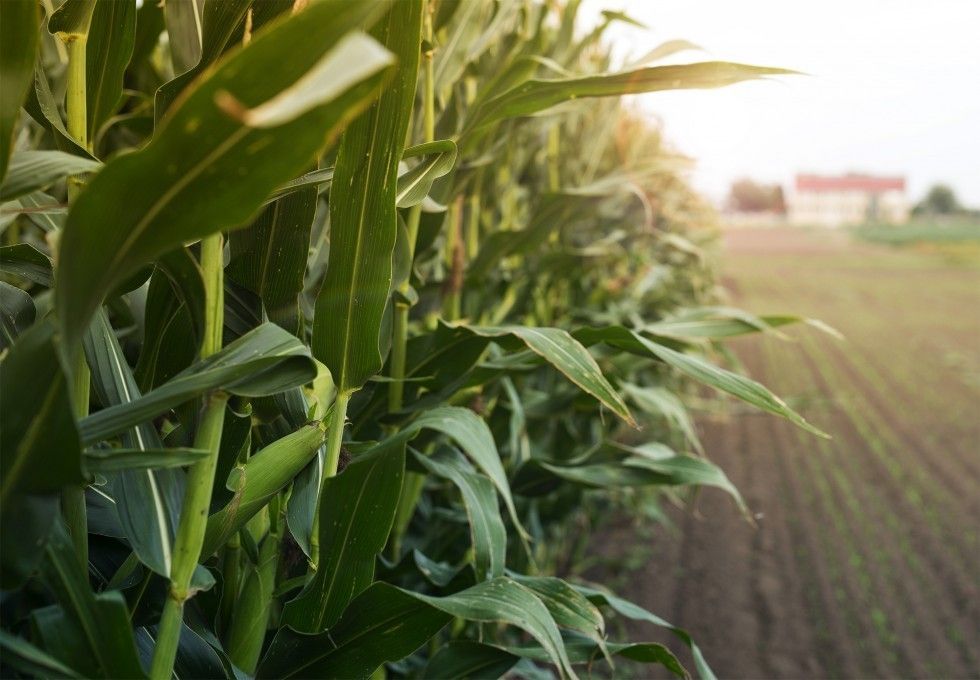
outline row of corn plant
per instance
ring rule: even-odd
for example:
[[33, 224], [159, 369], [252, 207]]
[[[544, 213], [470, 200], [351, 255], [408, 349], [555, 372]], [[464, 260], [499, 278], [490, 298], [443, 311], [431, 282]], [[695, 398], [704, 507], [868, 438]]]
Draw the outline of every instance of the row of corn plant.
[[671, 41], [623, 68], [613, 68], [601, 36], [609, 24], [630, 18], [610, 12], [588, 33], [575, 25], [578, 4], [493, 0], [63, 0], [2, 0], [0, 10], [3, 95], [0, 110], [0, 308], [2, 667], [4, 677], [407, 677], [574, 676], [622, 660], [661, 664], [682, 678], [689, 673], [663, 644], [607, 639], [606, 621], [620, 616], [668, 628], [691, 649], [701, 678], [713, 674], [688, 633], [600, 587], [554, 575], [576, 550], [564, 537], [582, 509], [654, 490], [720, 486], [745, 506], [723, 472], [704, 458], [683, 401], [689, 384], [704, 384], [810, 427], [763, 386], [710, 362], [713, 347], [725, 338], [797, 321], [709, 306], [712, 275], [692, 230], [709, 214], [678, 176], [686, 161], [665, 151], [655, 131], [622, 106], [620, 95], [669, 89], [718, 87], [783, 71], [730, 63], [656, 64], [689, 44]]

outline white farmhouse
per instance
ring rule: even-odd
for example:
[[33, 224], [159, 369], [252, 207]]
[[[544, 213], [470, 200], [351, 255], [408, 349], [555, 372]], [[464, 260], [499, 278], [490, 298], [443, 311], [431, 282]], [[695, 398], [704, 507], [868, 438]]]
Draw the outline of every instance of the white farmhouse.
[[790, 224], [801, 226], [841, 227], [871, 222], [899, 224], [907, 221], [910, 208], [906, 193], [905, 177], [884, 177], [859, 174], [849, 174], [838, 176], [823, 176], [808, 174], [798, 174], [795, 179], [795, 184], [787, 196], [787, 219]]

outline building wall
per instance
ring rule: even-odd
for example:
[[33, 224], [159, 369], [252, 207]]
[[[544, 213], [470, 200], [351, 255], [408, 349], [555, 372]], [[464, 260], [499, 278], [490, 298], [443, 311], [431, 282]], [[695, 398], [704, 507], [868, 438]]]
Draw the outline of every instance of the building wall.
[[900, 223], [908, 221], [909, 207], [903, 191], [893, 190], [875, 193], [858, 190], [837, 190], [803, 191], [796, 190], [789, 195], [787, 201], [788, 220], [792, 225], [809, 226], [840, 227], [857, 225], [871, 221], [875, 222]]

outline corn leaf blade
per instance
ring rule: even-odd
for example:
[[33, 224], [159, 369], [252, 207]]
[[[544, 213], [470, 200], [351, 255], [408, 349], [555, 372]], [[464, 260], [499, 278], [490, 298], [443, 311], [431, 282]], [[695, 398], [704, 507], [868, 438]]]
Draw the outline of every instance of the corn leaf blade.
[[[323, 0], [255, 37], [249, 45], [229, 55], [186, 95], [144, 149], [116, 158], [90, 183], [69, 211], [60, 247], [72, 256], [63, 260], [57, 274], [56, 305], [64, 337], [69, 344], [77, 340], [103, 297], [140, 266], [178, 245], [246, 222], [260, 207], [266, 195], [285, 180], [301, 171], [342, 126], [374, 97], [381, 82], [386, 62], [376, 61], [373, 75], [355, 84], [330, 101], [311, 102], [312, 108], [276, 128], [250, 129], [239, 120], [242, 107], [257, 106], [282, 92], [325, 59], [337, 40], [374, 14], [379, 4]], [[277, 78], [254, 78], [256, 72], [277, 73]], [[118, 243], [117, 248], [103, 248], [106, 242]]]
[[397, 173], [414, 99], [420, 53], [422, 3], [417, 0], [396, 2], [375, 30], [375, 36], [399, 59], [393, 81], [375, 104], [348, 127], [339, 146], [330, 205], [330, 245], [326, 276], [316, 301], [312, 344], [314, 355], [327, 366], [339, 391], [346, 394], [355, 391], [382, 368], [381, 343], [382, 318], [389, 295], [392, 277], [392, 259], [397, 233], [396, 203]]
[[0, 3], [0, 63], [3, 69], [4, 95], [0, 100], [0, 183], [4, 182], [11, 153], [14, 130], [18, 119], [19, 110], [32, 84], [38, 37], [39, 15], [38, 4], [32, 0], [11, 0]]

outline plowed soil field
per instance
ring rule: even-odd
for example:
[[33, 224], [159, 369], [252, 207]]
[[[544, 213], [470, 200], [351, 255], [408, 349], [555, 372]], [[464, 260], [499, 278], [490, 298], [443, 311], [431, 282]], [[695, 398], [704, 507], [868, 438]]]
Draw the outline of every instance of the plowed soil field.
[[735, 406], [722, 415], [705, 415], [699, 425], [708, 455], [727, 471], [758, 518], [756, 528], [740, 518], [726, 495], [705, 489], [692, 506], [668, 511], [675, 528], [636, 534], [635, 527], [620, 526], [603, 540], [610, 569], [642, 540], [649, 556], [640, 570], [622, 572], [624, 594], [691, 632], [718, 675], [730, 678], [980, 678], [980, 265], [961, 262], [952, 264], [927, 250], [897, 249], [851, 243], [846, 234], [789, 230], [737, 231], [726, 236], [725, 279], [733, 304], [757, 313], [791, 312], [818, 318], [842, 331], [843, 341], [804, 327], [787, 331], [792, 340], [753, 337], [732, 344], [746, 371], [785, 398], [833, 439], [822, 441], [776, 418]]

